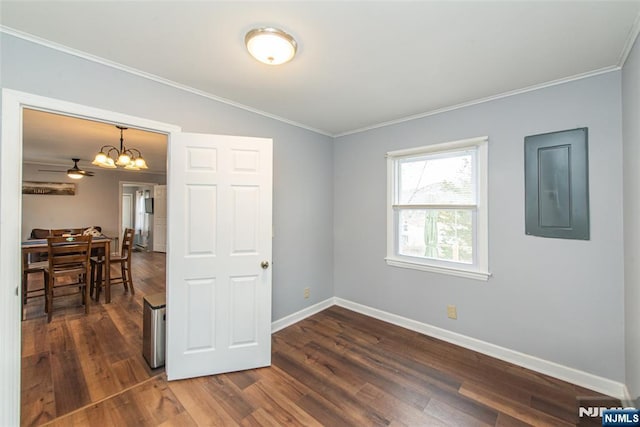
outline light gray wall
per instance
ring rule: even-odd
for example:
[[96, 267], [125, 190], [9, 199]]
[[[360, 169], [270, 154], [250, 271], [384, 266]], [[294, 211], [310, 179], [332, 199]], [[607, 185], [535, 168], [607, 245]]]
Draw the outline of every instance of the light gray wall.
[[[624, 381], [623, 257], [621, 96], [619, 71], [602, 75], [335, 139], [334, 160], [334, 231], [334, 280], [336, 296], [617, 381]], [[489, 136], [489, 263], [493, 276], [486, 282], [387, 266], [384, 261], [386, 244], [386, 177], [385, 152], [413, 147], [485, 135]], [[580, 241], [526, 236], [524, 232], [524, 157], [523, 140], [524, 136], [579, 127], [589, 127], [591, 241]], [[447, 319], [446, 304], [457, 304], [458, 320]]]
[[632, 398], [638, 398], [640, 394], [640, 311], [637, 306], [640, 301], [640, 42], [637, 39], [622, 71], [623, 134], [624, 146], [624, 227], [625, 235], [624, 239], [625, 259], [624, 273], [625, 285], [625, 328], [626, 368], [626, 383]]
[[119, 219], [119, 181], [166, 183], [165, 176], [139, 172], [111, 171], [113, 170], [95, 171], [95, 176], [83, 178], [79, 180], [72, 180], [63, 173], [39, 172], [38, 169], [52, 169], [41, 165], [23, 164], [23, 180], [30, 181], [55, 182], [72, 182], [76, 184], [76, 196], [30, 195], [22, 195], [22, 238], [28, 238], [33, 228], [77, 228], [91, 226], [101, 226], [104, 234], [113, 237], [119, 237], [118, 225]]
[[[333, 220], [333, 146], [331, 138], [184, 91], [1, 33], [0, 77], [2, 87], [27, 92], [177, 125], [187, 132], [239, 135], [274, 138], [274, 180], [273, 299], [273, 320], [278, 319], [332, 296], [333, 247], [332, 242]], [[304, 300], [302, 291], [306, 287], [311, 288], [311, 297]]]

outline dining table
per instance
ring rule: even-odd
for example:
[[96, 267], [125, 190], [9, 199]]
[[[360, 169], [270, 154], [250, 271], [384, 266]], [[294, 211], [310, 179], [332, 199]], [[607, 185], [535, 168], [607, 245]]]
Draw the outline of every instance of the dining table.
[[[110, 288], [110, 276], [108, 267], [110, 264], [110, 254], [111, 238], [102, 234], [101, 236], [94, 236], [91, 243], [92, 251], [95, 249], [102, 249], [97, 256], [102, 257], [104, 261], [105, 269], [104, 288], [105, 286], [105, 303], [110, 303], [111, 299]], [[27, 268], [29, 259], [29, 254], [36, 253], [48, 254], [48, 248], [47, 239], [32, 239], [21, 242], [22, 256], [22, 265], [23, 271]], [[97, 285], [100, 286], [102, 278], [98, 278], [98, 282]]]

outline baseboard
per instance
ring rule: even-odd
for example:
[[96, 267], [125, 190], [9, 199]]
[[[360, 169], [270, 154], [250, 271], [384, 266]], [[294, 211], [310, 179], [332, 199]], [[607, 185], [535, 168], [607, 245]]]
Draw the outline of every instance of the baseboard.
[[272, 322], [272, 333], [274, 333], [289, 326], [315, 314], [325, 309], [335, 305], [335, 298], [332, 297], [325, 300], [303, 309], [299, 311], [278, 320]]
[[625, 385], [621, 383], [533, 356], [499, 346], [467, 336], [370, 307], [340, 298], [334, 297], [335, 305], [399, 326], [448, 342], [538, 372], [620, 399], [631, 399]]

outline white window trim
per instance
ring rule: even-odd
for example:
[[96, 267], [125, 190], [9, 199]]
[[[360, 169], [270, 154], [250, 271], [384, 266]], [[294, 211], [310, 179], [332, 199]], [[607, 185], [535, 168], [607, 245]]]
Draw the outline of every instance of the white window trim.
[[[488, 136], [479, 137], [408, 149], [391, 151], [386, 154], [387, 160], [387, 255], [385, 259], [389, 266], [420, 270], [485, 281], [492, 275], [489, 271], [488, 240]], [[398, 256], [395, 252], [395, 239], [396, 235], [393, 212], [397, 159], [436, 152], [456, 151], [466, 148], [477, 148], [477, 161], [478, 165], [477, 190], [478, 198], [476, 224], [476, 264], [467, 266], [463, 264], [422, 261], [413, 261], [411, 257]]]

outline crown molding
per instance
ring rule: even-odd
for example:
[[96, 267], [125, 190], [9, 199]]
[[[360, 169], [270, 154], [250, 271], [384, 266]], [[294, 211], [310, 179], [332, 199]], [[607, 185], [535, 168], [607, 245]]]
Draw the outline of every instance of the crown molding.
[[620, 70], [640, 33], [640, 13], [635, 20], [624, 47], [617, 65], [611, 66], [531, 86], [465, 102], [442, 108], [404, 117], [334, 134], [238, 103], [161, 77], [78, 50], [0, 24], [0, 32], [62, 52], [144, 78], [237, 108], [319, 134], [333, 138], [337, 138], [398, 124], [468, 107], [521, 94], [559, 85]]
[[234, 101], [185, 85], [181, 84], [165, 78], [94, 55], [15, 29], [0, 24], [0, 32], [37, 44], [71, 55], [93, 62], [147, 79], [218, 102], [256, 114], [322, 135], [326, 136], [333, 137], [331, 133], [302, 124]]
[[629, 33], [622, 50], [618, 63], [619, 67], [623, 67], [640, 33], [640, 12], [636, 17], [636, 18]]
[[394, 125], [423, 118], [484, 103], [542, 89], [559, 85], [620, 70], [620, 66], [616, 65], [564, 78], [559, 79], [544, 83], [510, 91], [495, 95], [466, 102], [443, 108], [384, 122], [334, 135], [335, 138], [351, 135], [375, 129]]

